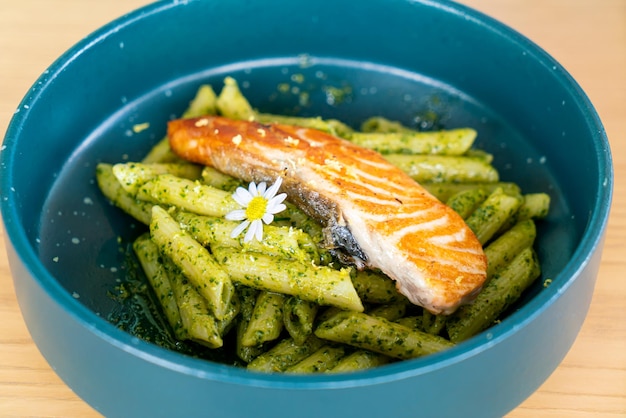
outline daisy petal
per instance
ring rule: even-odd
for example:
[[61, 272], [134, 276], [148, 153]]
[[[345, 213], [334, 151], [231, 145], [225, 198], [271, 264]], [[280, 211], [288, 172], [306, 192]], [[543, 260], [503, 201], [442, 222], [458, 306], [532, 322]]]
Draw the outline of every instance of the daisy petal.
[[265, 193], [267, 186], [266, 182], [261, 182], [257, 187], [257, 194], [262, 196]]
[[253, 222], [255, 222], [258, 224], [257, 225], [255, 229], [255, 236], [258, 241], [261, 242], [263, 238], [263, 224], [260, 219]]
[[281, 193], [273, 198], [272, 201], [273, 201], [277, 203], [281, 203], [287, 198], [287, 194], [285, 193]]
[[252, 182], [251, 182], [248, 187], [248, 190], [251, 196], [254, 197], [258, 195], [258, 193], [256, 183]]
[[225, 215], [225, 219], [233, 221], [240, 221], [246, 219], [246, 214], [245, 210], [241, 209], [242, 210], [234, 210], [230, 212]]
[[274, 219], [274, 218], [273, 214], [267, 213], [263, 215], [262, 220], [264, 223], [269, 225]]
[[[244, 238], [244, 242], [249, 242], [254, 238], [257, 236], [257, 229], [259, 226], [260, 220], [254, 220], [250, 225], [250, 226], [247, 231]], [[261, 227], [262, 229], [262, 225], [261, 223]]]
[[282, 183], [282, 178], [278, 177], [275, 182], [266, 192], [264, 196], [266, 199], [270, 200], [275, 196], [279, 189]]
[[279, 205], [273, 205], [270, 209], [269, 204], [267, 210], [265, 211], [269, 214], [276, 214], [281, 212], [285, 210], [286, 209], [286, 205], [282, 204], [277, 204]]
[[245, 221], [235, 227], [231, 233], [231, 238], [235, 238], [241, 234], [250, 224], [250, 221], [246, 220]]
[[[284, 205], [282, 205], [282, 203], [285, 199], [288, 196], [284, 193], [282, 193], [268, 201], [267, 207], [266, 210], [268, 213], [277, 213], [285, 209], [287, 207]], [[280, 208], [278, 207], [282, 208], [277, 210], [276, 208]]]
[[242, 187], [238, 187], [235, 192], [232, 196], [233, 198], [239, 205], [244, 207], [247, 206], [252, 199], [253, 197], [249, 192], [249, 191]]

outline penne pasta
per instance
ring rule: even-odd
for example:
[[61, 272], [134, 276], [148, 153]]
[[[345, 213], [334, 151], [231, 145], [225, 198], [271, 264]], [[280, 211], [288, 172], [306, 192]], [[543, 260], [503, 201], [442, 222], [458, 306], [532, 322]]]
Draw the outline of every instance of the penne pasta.
[[333, 368], [337, 365], [339, 361], [345, 354], [345, 348], [341, 346], [337, 346], [325, 345], [297, 363], [289, 367], [284, 371], [287, 373], [317, 373], [324, 372]]
[[522, 292], [540, 275], [540, 268], [536, 253], [531, 247], [527, 247], [516, 255], [514, 259], [494, 275], [472, 304], [460, 308], [448, 321], [446, 327], [450, 340], [454, 342], [461, 342], [491, 326], [501, 313], [521, 296]]
[[340, 311], [322, 323], [316, 328], [315, 335], [319, 338], [345, 344], [379, 353], [393, 358], [406, 359], [432, 354], [452, 347], [454, 344], [446, 339], [406, 327], [388, 320], [353, 311]]
[[241, 345], [249, 347], [258, 346], [266, 342], [275, 340], [279, 337], [283, 328], [283, 307], [285, 296], [282, 294], [264, 291], [258, 293], [254, 307], [245, 331], [241, 338]]
[[181, 229], [173, 218], [162, 208], [154, 205], [150, 227], [150, 235], [162, 254], [170, 258], [174, 264], [178, 267], [196, 290], [205, 298], [210, 310], [217, 319], [223, 319], [227, 316], [232, 298], [234, 294], [234, 288], [230, 278], [209, 252], [190, 236]]
[[103, 194], [116, 206], [140, 222], [146, 225], [150, 224], [152, 203], [138, 200], [124, 189], [116, 178], [113, 173], [113, 166], [105, 163], [101, 163], [97, 165], [96, 173], [96, 177], [99, 188]]
[[182, 178], [168, 174], [161, 174], [149, 180], [140, 187], [137, 195], [137, 199], [155, 204], [166, 206], [172, 206], [202, 215], [215, 216], [222, 216], [231, 211], [238, 208], [237, 204], [233, 199], [231, 193], [210, 186], [204, 185], [192, 180]]
[[[357, 130], [339, 120], [263, 113], [255, 109], [243, 94], [234, 78], [227, 77], [219, 94], [209, 85], [201, 85], [182, 117], [189, 118], [209, 115], [318, 129], [343, 138], [365, 148], [376, 150], [461, 216], [482, 244], [487, 261], [487, 280], [474, 301], [450, 315], [437, 315], [413, 304], [397, 290], [395, 282], [378, 270], [359, 270], [344, 264], [334, 248], [327, 248], [328, 233], [320, 223], [286, 200], [284, 210], [271, 214], [262, 225], [261, 239], [249, 239], [253, 234], [240, 234], [247, 226], [231, 219], [241, 219], [242, 180], [225, 174], [212, 167], [192, 164], [173, 154], [166, 137], [156, 143], [140, 162], [99, 163], [96, 170], [97, 185], [109, 201], [145, 226], [132, 245], [134, 253], [174, 337], [232, 353], [236, 362], [251, 371], [270, 373], [349, 373], [445, 350], [481, 332], [499, 320], [542, 272], [533, 245], [537, 235], [536, 221], [547, 216], [551, 197], [545, 193], [523, 193], [518, 184], [502, 181], [492, 162], [494, 155], [473, 147], [478, 132], [468, 127], [422, 133], [399, 122], [377, 116], [367, 119]], [[263, 195], [266, 185], [251, 188]]]
[[342, 373], [353, 372], [377, 367], [388, 363], [392, 361], [391, 357], [365, 350], [359, 350], [340, 359], [335, 366], [326, 371], [330, 373]]
[[487, 243], [500, 229], [517, 210], [520, 206], [522, 202], [520, 198], [508, 195], [498, 188], [487, 197], [471, 214], [465, 220], [467, 224], [476, 235], [481, 244]]
[[312, 302], [293, 296], [287, 298], [284, 304], [283, 319], [285, 327], [290, 336], [296, 343], [301, 344], [313, 333], [314, 323], [319, 306], [317, 303]]
[[473, 143], [477, 134], [475, 130], [467, 128], [462, 128], [458, 129], [422, 132], [418, 131], [406, 130], [398, 132], [352, 132], [347, 135], [347, 139], [354, 143], [363, 147], [375, 150], [383, 154], [407, 154], [438, 155], [462, 155], [469, 150]]
[[290, 367], [301, 361], [316, 351], [325, 344], [324, 341], [314, 336], [310, 336], [303, 344], [297, 344], [293, 339], [289, 338], [282, 340], [273, 347], [260, 355], [247, 365], [248, 370], [263, 372], [284, 372]]
[[133, 249], [154, 292], [175, 335], [178, 339], [182, 340], [187, 338], [187, 333], [185, 327], [183, 327], [181, 316], [172, 285], [165, 268], [159, 260], [160, 256], [157, 245], [150, 238], [149, 233], [144, 233], [133, 242]]
[[148, 164], [131, 162], [129, 163], [120, 163], [113, 165], [112, 171], [122, 187], [132, 195], [136, 195], [142, 185], [158, 175], [163, 174], [170, 174], [179, 177], [194, 180], [200, 177], [202, 170], [200, 166], [188, 163], [158, 163]]
[[306, 264], [293, 260], [282, 260], [279, 265], [271, 256], [258, 253], [246, 253], [226, 248], [214, 248], [213, 253], [231, 279], [244, 285], [263, 290], [291, 295], [322, 305], [328, 305], [350, 310], [363, 311], [363, 305], [350, 279], [350, 269], [346, 268], [338, 270], [329, 267]]
[[480, 182], [491, 183], [499, 181], [499, 176], [497, 170], [490, 164], [481, 159], [464, 156], [450, 155], [416, 155], [394, 154], [385, 154], [385, 159], [402, 170], [418, 182], [421, 183], [433, 182], [470, 183]]

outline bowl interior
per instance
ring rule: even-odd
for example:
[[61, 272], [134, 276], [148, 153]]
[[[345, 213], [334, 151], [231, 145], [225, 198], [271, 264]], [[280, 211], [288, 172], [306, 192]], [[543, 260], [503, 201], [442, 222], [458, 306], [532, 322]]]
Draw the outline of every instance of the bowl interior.
[[[68, 55], [81, 60], [60, 59], [38, 83], [45, 86], [27, 96], [7, 137], [16, 140], [6, 184], [16, 191], [8, 216], [16, 212], [30, 248], [53, 278], [82, 305], [121, 328], [165, 347], [189, 352], [171, 339], [151, 301], [151, 295], [130, 256], [128, 244], [145, 229], [105, 201], [93, 178], [97, 162], [137, 161], [165, 134], [166, 121], [181, 114], [200, 83], [210, 83], [219, 89], [225, 75], [235, 77], [253, 106], [265, 112], [334, 117], [357, 127], [366, 117], [380, 115], [415, 126], [448, 128], [468, 126], [478, 130], [477, 146], [492, 153], [502, 180], [519, 182], [524, 192], [549, 192], [552, 212], [539, 225], [537, 248], [544, 273], [515, 309], [525, 310], [529, 298], [546, 301], [571, 279], [572, 268], [584, 260], [585, 254], [575, 255], [594, 215], [608, 179], [601, 128], [585, 97], [561, 67], [522, 37], [462, 7], [424, 2], [372, 2], [372, 6], [359, 11], [349, 32], [334, 16], [354, 14], [352, 1], [336, 1], [334, 15], [330, 17], [318, 3], [278, 2], [287, 27], [244, 29], [216, 42], [204, 36], [203, 18], [213, 21], [212, 33], [230, 33], [219, 15], [234, 12], [230, 2], [163, 4], [150, 7], [133, 19], [103, 29], [96, 45], [75, 47]], [[238, 16], [242, 28], [253, 27], [253, 20], [281, 20], [257, 5], [246, 5], [252, 9]], [[380, 31], [369, 30], [367, 23], [374, 15], [382, 22]], [[148, 122], [149, 128], [137, 133], [132, 127]], [[223, 360], [221, 352], [210, 352], [207, 358]], [[401, 29], [409, 24], [421, 29], [407, 33]], [[541, 286], [547, 277], [553, 280], [551, 287]], [[505, 321], [495, 329], [515, 326]]]

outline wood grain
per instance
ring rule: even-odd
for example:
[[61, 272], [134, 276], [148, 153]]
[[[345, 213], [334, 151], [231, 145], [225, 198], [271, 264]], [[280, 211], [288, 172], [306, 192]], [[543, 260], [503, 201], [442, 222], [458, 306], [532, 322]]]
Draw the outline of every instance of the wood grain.
[[[622, 0], [465, 0], [461, 2], [500, 20], [527, 36], [553, 56], [569, 71], [587, 93], [602, 118], [611, 143], [615, 169], [614, 199], [599, 276], [590, 311], [577, 340], [563, 362], [539, 390], [509, 414], [509, 418], [542, 417], [626, 417], [626, 256], [626, 67], [626, 2]], [[103, 24], [149, 2], [145, 0], [118, 0], [96, 1], [74, 0], [30, 0], [10, 1], [0, 0], [0, 132], [4, 132], [19, 102], [38, 76], [65, 50]], [[81, 400], [56, 376], [35, 347], [23, 322], [15, 296], [3, 239], [0, 242], [0, 417], [96, 417], [100, 415]]]

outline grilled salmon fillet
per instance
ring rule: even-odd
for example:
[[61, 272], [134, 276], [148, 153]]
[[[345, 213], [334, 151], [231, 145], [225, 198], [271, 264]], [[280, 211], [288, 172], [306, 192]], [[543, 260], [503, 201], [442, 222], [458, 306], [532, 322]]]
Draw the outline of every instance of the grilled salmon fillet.
[[279, 176], [283, 178], [282, 191], [287, 193], [288, 199], [325, 226], [326, 245], [333, 247], [344, 261], [352, 261], [357, 267], [379, 269], [395, 281], [399, 291], [413, 303], [437, 314], [450, 314], [459, 306], [472, 300], [485, 281], [487, 262], [481, 244], [459, 215], [438, 200], [402, 171], [388, 162], [378, 153], [355, 145], [347, 141], [317, 130], [281, 124], [262, 124], [251, 121], [239, 121], [216, 116], [174, 120], [168, 123], [168, 135], [171, 149], [183, 159], [213, 167], [220, 171], [247, 181], [265, 181], [271, 183]]

